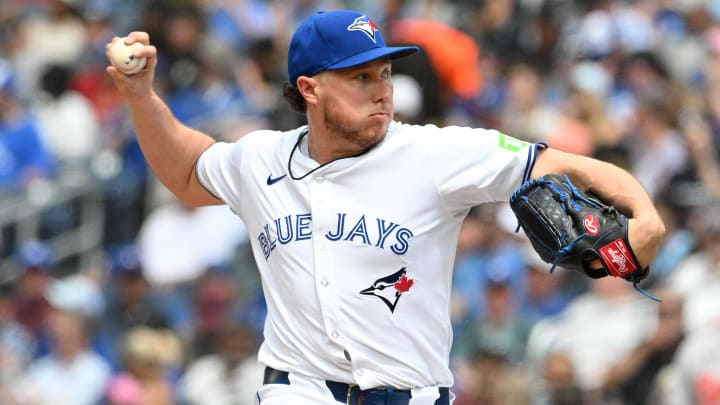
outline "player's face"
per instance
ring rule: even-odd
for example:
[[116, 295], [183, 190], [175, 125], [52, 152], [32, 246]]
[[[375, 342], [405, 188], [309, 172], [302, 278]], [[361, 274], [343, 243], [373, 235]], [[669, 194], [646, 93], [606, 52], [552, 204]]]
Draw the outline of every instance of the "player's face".
[[379, 59], [357, 67], [332, 71], [328, 71], [323, 84], [324, 89], [321, 107], [325, 127], [343, 141], [348, 143], [360, 151], [370, 148], [379, 142], [384, 138], [393, 115], [393, 108], [392, 101], [393, 91], [391, 77], [391, 65], [389, 59]]

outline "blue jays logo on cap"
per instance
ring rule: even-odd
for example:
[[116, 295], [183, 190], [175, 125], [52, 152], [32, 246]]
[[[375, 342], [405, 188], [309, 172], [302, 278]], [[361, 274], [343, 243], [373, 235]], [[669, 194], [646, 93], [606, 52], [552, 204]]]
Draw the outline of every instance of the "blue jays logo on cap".
[[383, 57], [396, 58], [410, 55], [418, 51], [416, 46], [393, 47], [387, 46], [376, 24], [366, 16], [356, 11], [348, 10], [339, 10], [317, 13], [303, 22], [295, 32], [291, 40], [288, 52], [288, 71], [290, 83], [295, 86], [299, 76], [313, 76], [325, 70], [334, 70], [357, 66]]
[[346, 28], [350, 31], [358, 31], [362, 32], [368, 36], [373, 42], [376, 42], [375, 34], [378, 30], [377, 25], [372, 21], [363, 15], [355, 19], [353, 23]]

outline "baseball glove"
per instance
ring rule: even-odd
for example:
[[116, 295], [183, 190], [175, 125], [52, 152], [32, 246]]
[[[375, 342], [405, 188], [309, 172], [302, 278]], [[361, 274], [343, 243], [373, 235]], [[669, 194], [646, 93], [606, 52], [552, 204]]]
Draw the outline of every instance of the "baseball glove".
[[[551, 272], [558, 266], [581, 271], [591, 278], [599, 278], [609, 275], [625, 279], [635, 284], [647, 276], [650, 267], [641, 268], [628, 240], [628, 218], [611, 205], [606, 204], [593, 194], [583, 192], [573, 185], [567, 176], [562, 177], [556, 174], [551, 174], [529, 181], [515, 191], [509, 200], [511, 208], [534, 248], [544, 262], [552, 264]], [[597, 258], [602, 264], [603, 268], [591, 268], [590, 262]]]

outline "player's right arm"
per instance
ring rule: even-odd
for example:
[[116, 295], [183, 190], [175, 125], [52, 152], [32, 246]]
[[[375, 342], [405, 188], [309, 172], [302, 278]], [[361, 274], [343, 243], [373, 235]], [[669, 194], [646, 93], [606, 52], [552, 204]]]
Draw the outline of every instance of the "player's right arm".
[[[111, 65], [106, 68], [129, 107], [130, 114], [141, 149], [152, 170], [161, 182], [184, 203], [193, 206], [221, 204], [222, 202], [209, 193], [199, 182], [195, 174], [195, 165], [201, 153], [215, 142], [211, 137], [184, 125], [175, 117], [167, 106], [155, 92], [152, 87], [157, 60], [157, 49], [149, 43], [149, 35], [144, 32], [133, 32], [128, 35], [128, 43], [139, 41], [145, 45], [134, 53], [135, 58], [145, 56], [147, 60], [146, 67], [140, 72], [131, 76], [126, 76]], [[117, 36], [113, 41], [122, 41]], [[106, 45], [106, 52], [112, 43]]]

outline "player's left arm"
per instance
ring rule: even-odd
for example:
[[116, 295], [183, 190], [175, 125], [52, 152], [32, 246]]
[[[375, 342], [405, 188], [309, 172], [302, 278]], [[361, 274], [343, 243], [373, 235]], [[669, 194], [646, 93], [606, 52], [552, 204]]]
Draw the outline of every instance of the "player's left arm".
[[531, 175], [534, 179], [550, 173], [564, 174], [568, 175], [576, 186], [580, 189], [594, 193], [604, 201], [615, 206], [629, 218], [628, 233], [628, 238], [634, 252], [641, 266], [648, 266], [656, 255], [661, 241], [665, 232], [665, 226], [649, 195], [639, 182], [627, 171], [613, 164], [584, 156], [563, 152], [552, 148], [548, 148], [538, 153]]

